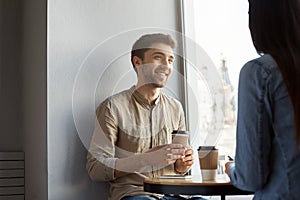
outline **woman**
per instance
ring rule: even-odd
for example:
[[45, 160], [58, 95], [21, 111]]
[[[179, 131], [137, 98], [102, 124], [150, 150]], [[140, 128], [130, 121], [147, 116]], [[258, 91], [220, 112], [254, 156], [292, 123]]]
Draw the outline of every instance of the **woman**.
[[239, 81], [239, 103], [237, 133], [237, 144], [235, 161], [226, 163], [226, 172], [230, 177], [232, 184], [241, 189], [255, 192], [254, 199], [291, 199], [291, 183], [296, 180], [300, 181], [300, 177], [291, 178], [288, 173], [288, 167], [292, 161], [299, 152], [300, 136], [300, 0], [249, 0], [249, 27], [253, 43], [257, 51], [262, 56], [245, 64], [240, 73]]

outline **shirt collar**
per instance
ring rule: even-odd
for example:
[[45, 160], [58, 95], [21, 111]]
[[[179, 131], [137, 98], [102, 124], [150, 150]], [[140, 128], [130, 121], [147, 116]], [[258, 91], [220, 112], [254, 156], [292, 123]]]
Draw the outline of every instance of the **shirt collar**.
[[[136, 86], [133, 86], [130, 88], [132, 96], [139, 104], [148, 109], [152, 108], [151, 107], [151, 105], [149, 101], [145, 98], [136, 90]], [[156, 106], [159, 102], [161, 97], [161, 94], [159, 94], [158, 98], [154, 101], [154, 105], [152, 106]]]

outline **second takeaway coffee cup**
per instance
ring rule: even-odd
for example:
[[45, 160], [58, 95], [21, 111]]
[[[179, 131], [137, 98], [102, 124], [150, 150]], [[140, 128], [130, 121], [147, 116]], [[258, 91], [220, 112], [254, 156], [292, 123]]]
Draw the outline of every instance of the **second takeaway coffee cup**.
[[199, 146], [198, 150], [198, 154], [200, 167], [202, 178], [202, 180], [215, 180], [216, 178], [217, 171], [218, 165], [218, 149], [217, 149], [213, 146]]
[[186, 146], [188, 145], [189, 133], [188, 131], [178, 130], [174, 130], [172, 133], [172, 143], [175, 144], [183, 144], [181, 145]]

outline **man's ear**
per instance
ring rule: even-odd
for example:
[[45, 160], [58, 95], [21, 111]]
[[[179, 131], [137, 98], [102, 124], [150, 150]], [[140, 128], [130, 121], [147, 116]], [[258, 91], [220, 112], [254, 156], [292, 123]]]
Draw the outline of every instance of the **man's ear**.
[[136, 68], [137, 67], [140, 66], [142, 63], [142, 59], [136, 56], [135, 55], [132, 59], [132, 62]]

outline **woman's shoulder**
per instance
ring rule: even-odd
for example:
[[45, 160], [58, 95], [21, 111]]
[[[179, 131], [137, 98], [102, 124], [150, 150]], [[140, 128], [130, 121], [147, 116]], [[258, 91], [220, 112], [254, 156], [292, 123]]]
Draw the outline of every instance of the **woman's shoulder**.
[[263, 55], [259, 57], [254, 59], [247, 62], [244, 67], [254, 66], [258, 67], [263, 70], [270, 70], [278, 68], [276, 61], [275, 61], [271, 55], [267, 54], [266, 54], [264, 55]]
[[272, 57], [271, 55], [267, 54], [266, 54], [260, 57], [249, 61], [245, 64], [241, 70], [241, 73], [250, 74], [254, 74], [258, 76], [262, 76], [262, 78], [266, 78], [267, 77], [273, 73], [277, 73], [280, 71], [276, 62]]

